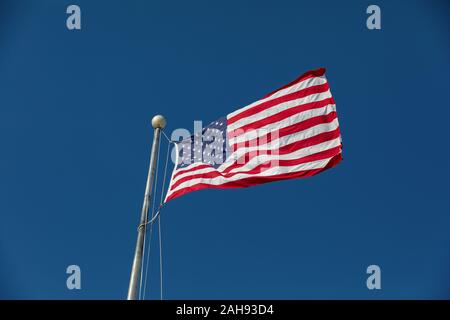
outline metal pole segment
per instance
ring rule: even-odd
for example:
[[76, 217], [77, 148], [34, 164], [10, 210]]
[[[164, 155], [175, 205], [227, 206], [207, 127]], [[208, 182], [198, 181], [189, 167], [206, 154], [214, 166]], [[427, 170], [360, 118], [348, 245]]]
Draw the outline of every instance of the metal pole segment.
[[164, 117], [160, 115], [158, 115], [152, 118], [152, 126], [154, 129], [154, 137], [151, 151], [150, 162], [146, 185], [138, 232], [134, 258], [132, 266], [129, 286], [127, 300], [136, 300], [138, 285], [140, 277], [143, 252], [143, 248], [146, 230], [146, 226], [145, 225], [148, 220], [148, 213], [150, 206], [150, 198], [152, 194], [154, 176], [156, 167], [156, 162], [159, 150], [158, 150], [161, 131], [166, 126], [166, 121]]

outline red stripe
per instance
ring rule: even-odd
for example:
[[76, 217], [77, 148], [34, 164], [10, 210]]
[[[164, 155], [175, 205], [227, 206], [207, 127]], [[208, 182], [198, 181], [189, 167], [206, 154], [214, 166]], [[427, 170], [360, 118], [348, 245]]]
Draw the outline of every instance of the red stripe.
[[[339, 128], [334, 129], [336, 130], [321, 133], [312, 137], [307, 138], [302, 140], [291, 143], [280, 148], [277, 151], [279, 155], [291, 153], [297, 150], [315, 145], [324, 142], [338, 138], [340, 136], [340, 132]], [[271, 150], [263, 150], [251, 151], [246, 153], [239, 158], [234, 164], [224, 169], [221, 173], [227, 173], [234, 169], [244, 166], [248, 162], [255, 157], [262, 154], [262, 152], [267, 152], [267, 154], [271, 154]], [[172, 181], [181, 174], [184, 173], [191, 172], [212, 167], [208, 164], [204, 165], [201, 165], [185, 170], [178, 172], [173, 176]]]
[[331, 96], [330, 98], [301, 105], [282, 111], [271, 116], [266, 117], [257, 121], [250, 123], [239, 128], [228, 132], [228, 136], [230, 139], [244, 134], [248, 131], [260, 128], [266, 125], [277, 122], [299, 113], [310, 110], [321, 108], [334, 103], [334, 100]]
[[279, 104], [289, 101], [305, 97], [313, 94], [325, 92], [330, 89], [328, 83], [323, 83], [325, 84], [312, 86], [280, 97], [262, 103], [252, 107], [252, 108], [245, 110], [238, 114], [228, 119], [226, 123], [231, 124], [243, 118], [245, 118], [272, 107]]
[[308, 119], [294, 124], [283, 128], [279, 129], [277, 137], [272, 132], [268, 132], [267, 134], [259, 136], [253, 139], [233, 144], [230, 146], [233, 151], [236, 151], [244, 147], [260, 145], [259, 144], [260, 141], [264, 141], [264, 143], [268, 143], [277, 138], [281, 138], [281, 137], [308, 129], [320, 124], [330, 123], [338, 117], [335, 111], [328, 113], [329, 114], [313, 117]]
[[[278, 160], [278, 162], [275, 162], [277, 166], [282, 167], [287, 166], [291, 166], [299, 164], [321, 160], [331, 157], [341, 152], [341, 145], [336, 147], [332, 148], [315, 153], [300, 158], [294, 159]], [[250, 174], [254, 174], [261, 173], [273, 167], [274, 162], [270, 160], [260, 164], [254, 168], [250, 170], [246, 171], [235, 172], [224, 175], [226, 178], [234, 176], [234, 175], [243, 173]]]
[[[298, 150], [304, 148], [338, 138], [340, 135], [340, 131], [339, 127], [334, 130], [328, 132], [324, 132], [314, 136], [298, 141], [280, 147], [277, 151], [279, 155], [288, 154]], [[223, 170], [226, 173], [232, 170], [243, 166], [253, 158], [266, 152], [270, 155], [271, 150], [259, 150], [247, 152], [237, 159], [235, 164]]]
[[[170, 186], [170, 190], [174, 189], [183, 183], [193, 179], [211, 179], [219, 176], [223, 176], [225, 178], [230, 178], [235, 175], [244, 173], [247, 174], [256, 174], [264, 172], [272, 167], [273, 161], [267, 161], [263, 163], [250, 170], [230, 173], [222, 173], [217, 170], [205, 173], [195, 174], [184, 177], [180, 179]], [[331, 157], [340, 152], [340, 146], [333, 148], [309, 155], [301, 158], [289, 160], [279, 160], [277, 166], [286, 166], [293, 165], [315, 161], [326, 159]]]
[[[337, 118], [337, 114], [333, 111], [326, 115], [314, 117], [306, 120], [284, 128], [280, 129], [278, 137], [275, 137], [269, 133], [260, 137], [247, 141], [237, 144], [232, 145], [232, 147], [239, 146], [233, 151], [235, 151], [244, 147], [248, 148], [249, 144], [253, 146], [257, 145], [258, 141], [263, 141], [267, 143], [271, 142], [274, 138], [280, 138], [293, 133], [305, 130], [319, 124], [323, 124], [332, 122], [333, 120]], [[192, 168], [182, 169], [178, 169], [176, 174], [173, 177], [173, 179], [182, 174], [189, 172], [212, 167], [208, 164], [202, 164], [204, 165], [199, 165]], [[310, 139], [315, 137], [311, 137]]]
[[207, 188], [224, 189], [229, 188], [243, 188], [265, 183], [281, 180], [297, 178], [304, 178], [312, 176], [324, 171], [337, 165], [342, 159], [342, 154], [339, 154], [333, 157], [324, 168], [317, 169], [311, 170], [299, 171], [292, 173], [287, 173], [266, 177], [250, 177], [246, 178], [236, 181], [229, 182], [221, 185], [211, 185], [202, 183], [186, 188], [180, 190], [175, 192], [168, 197], [166, 201], [167, 202], [182, 195], [186, 193], [195, 191]]
[[174, 175], [172, 179], [176, 178], [178, 175], [183, 174], [187, 172], [194, 171], [201, 169], [212, 167], [208, 164], [202, 164], [204, 165], [199, 165], [191, 168], [185, 169], [178, 169], [177, 173]]

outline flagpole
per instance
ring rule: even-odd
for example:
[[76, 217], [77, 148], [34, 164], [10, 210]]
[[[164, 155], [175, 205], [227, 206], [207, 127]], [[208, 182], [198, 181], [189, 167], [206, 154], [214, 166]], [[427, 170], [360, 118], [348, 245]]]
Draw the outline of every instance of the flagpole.
[[153, 183], [159, 149], [159, 143], [161, 131], [166, 125], [166, 121], [164, 117], [160, 115], [155, 115], [152, 120], [151, 123], [154, 130], [154, 135], [150, 158], [150, 162], [146, 185], [143, 203], [138, 230], [138, 233], [134, 257], [132, 266], [127, 300], [136, 300], [138, 285], [140, 277], [144, 242], [146, 230], [146, 224], [148, 220], [148, 213], [150, 205], [150, 198], [153, 190]]

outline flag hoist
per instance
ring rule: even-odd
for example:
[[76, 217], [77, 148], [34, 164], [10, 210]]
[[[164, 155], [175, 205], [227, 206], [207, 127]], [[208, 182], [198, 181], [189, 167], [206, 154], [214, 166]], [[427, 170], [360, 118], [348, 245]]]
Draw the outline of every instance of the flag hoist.
[[154, 130], [154, 135], [150, 158], [150, 162], [144, 197], [139, 226], [138, 227], [138, 233], [134, 257], [131, 272], [129, 287], [127, 298], [129, 300], [136, 300], [138, 285], [140, 279], [145, 236], [146, 232], [146, 225], [149, 223], [148, 218], [148, 214], [150, 206], [150, 200], [155, 201], [155, 199], [151, 199], [156, 166], [159, 149], [159, 143], [161, 136], [161, 132], [166, 125], [166, 121], [164, 117], [160, 115], [155, 115], [152, 120], [151, 123]]

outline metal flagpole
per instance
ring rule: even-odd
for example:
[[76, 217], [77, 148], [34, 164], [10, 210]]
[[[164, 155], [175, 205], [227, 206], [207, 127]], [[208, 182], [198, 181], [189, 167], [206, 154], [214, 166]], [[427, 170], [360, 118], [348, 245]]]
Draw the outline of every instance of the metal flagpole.
[[138, 283], [140, 278], [143, 250], [146, 228], [145, 224], [148, 222], [148, 213], [150, 205], [150, 197], [152, 193], [153, 183], [157, 158], [159, 150], [158, 149], [161, 131], [166, 125], [166, 121], [164, 117], [160, 115], [155, 115], [151, 122], [154, 129], [154, 136], [151, 153], [150, 162], [144, 198], [138, 230], [137, 240], [131, 273], [128, 293], [127, 298], [129, 300], [136, 300]]

